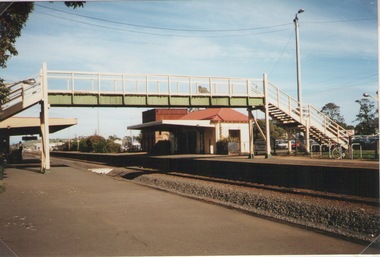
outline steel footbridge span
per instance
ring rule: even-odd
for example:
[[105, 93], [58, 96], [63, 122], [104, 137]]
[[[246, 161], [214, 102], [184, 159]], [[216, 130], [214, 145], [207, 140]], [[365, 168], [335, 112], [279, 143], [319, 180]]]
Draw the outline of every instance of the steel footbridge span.
[[[9, 90], [7, 102], [3, 103], [0, 110], [0, 122], [36, 104], [41, 104], [41, 134], [43, 143], [42, 160], [42, 171], [50, 169], [48, 110], [50, 106], [57, 107], [162, 107], [211, 108], [218, 107], [247, 108], [248, 114], [248, 126], [252, 132], [254, 118], [251, 111], [258, 108], [264, 112], [266, 125], [265, 138], [270, 138], [269, 123], [269, 116], [279, 124], [287, 128], [297, 128], [306, 134], [306, 149], [310, 148], [308, 139], [312, 138], [323, 144], [338, 144], [347, 149], [349, 145], [349, 135], [347, 131], [311, 105], [302, 105], [296, 100], [268, 81], [265, 74], [260, 78], [234, 78], [168, 75], [126, 74], [48, 70], [44, 63], [40, 73], [30, 79], [36, 82], [31, 85], [23, 83], [23, 81], [7, 86]], [[250, 132], [250, 158], [253, 157], [253, 136]], [[266, 156], [270, 158], [270, 140], [266, 140]]]

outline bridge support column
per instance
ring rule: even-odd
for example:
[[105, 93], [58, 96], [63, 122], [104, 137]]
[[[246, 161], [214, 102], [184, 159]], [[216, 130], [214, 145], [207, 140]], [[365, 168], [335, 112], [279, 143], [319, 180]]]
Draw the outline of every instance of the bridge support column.
[[253, 159], [254, 157], [254, 150], [253, 133], [253, 126], [252, 121], [253, 123], [252, 107], [249, 107], [248, 110], [248, 121], [249, 139], [249, 153], [248, 157], [249, 159]]
[[266, 153], [265, 157], [268, 158], [270, 158], [271, 157], [270, 134], [269, 112], [268, 100], [267, 83], [267, 77], [265, 73], [263, 76], [264, 100], [265, 108], [265, 120], [266, 132], [265, 130], [266, 138]]
[[291, 139], [292, 141], [292, 135], [291, 130], [289, 127], [286, 131], [287, 135], [288, 147], [288, 155], [290, 155], [292, 151], [292, 144]]
[[305, 139], [306, 143], [305, 141], [306, 152], [309, 153], [310, 153], [310, 126], [308, 118], [306, 121]]
[[41, 106], [40, 120], [41, 130], [42, 145], [41, 158], [41, 172], [44, 173], [48, 172], [50, 169], [50, 159], [49, 136], [49, 119], [48, 112], [49, 106], [48, 102], [47, 81], [47, 70], [46, 65], [44, 62], [42, 69], [41, 75], [42, 75], [41, 81], [42, 85], [42, 101], [40, 102]]

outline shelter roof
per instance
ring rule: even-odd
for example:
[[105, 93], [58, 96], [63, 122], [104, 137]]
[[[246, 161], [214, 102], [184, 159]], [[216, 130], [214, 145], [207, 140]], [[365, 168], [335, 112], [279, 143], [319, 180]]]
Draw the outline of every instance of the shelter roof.
[[223, 122], [248, 122], [248, 116], [245, 115], [233, 109], [229, 108], [210, 108], [203, 110], [199, 111], [191, 112], [178, 119], [181, 120], [210, 120], [216, 122], [220, 121]]
[[127, 129], [136, 130], [144, 129], [169, 131], [180, 127], [201, 127], [205, 128], [209, 127], [213, 127], [216, 126], [212, 124], [211, 125], [209, 120], [158, 120], [160, 121], [155, 121], [144, 123], [138, 125], [128, 126]]
[[[40, 134], [40, 118], [34, 117], [12, 117], [0, 122], [0, 133], [3, 134], [12, 136], [23, 135], [29, 135]], [[49, 118], [49, 133], [53, 133], [66, 128], [77, 124], [77, 119], [73, 118]]]

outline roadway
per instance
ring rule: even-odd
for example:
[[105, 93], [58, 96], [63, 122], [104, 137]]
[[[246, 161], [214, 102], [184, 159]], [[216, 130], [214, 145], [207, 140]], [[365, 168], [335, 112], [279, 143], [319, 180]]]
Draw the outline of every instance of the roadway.
[[0, 194], [0, 256], [61, 256], [180, 255], [257, 255], [268, 254], [272, 255], [285, 254], [290, 255], [301, 254], [344, 254], [379, 253], [377, 249], [370, 248], [363, 252], [367, 246], [358, 244], [284, 224], [271, 221], [219, 206], [154, 189], [127, 181], [93, 173], [80, 167], [71, 167], [60, 164], [58, 159], [53, 159], [51, 173], [47, 174], [39, 174], [39, 163], [6, 168], [5, 177], [0, 183], [6, 187], [6, 191]]

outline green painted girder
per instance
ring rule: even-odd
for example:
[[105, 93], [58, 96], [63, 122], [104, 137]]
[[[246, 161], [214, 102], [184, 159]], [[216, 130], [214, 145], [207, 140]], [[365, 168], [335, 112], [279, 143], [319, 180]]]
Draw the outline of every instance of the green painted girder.
[[184, 95], [180, 95], [134, 94], [123, 95], [119, 94], [91, 94], [87, 93], [77, 94], [48, 92], [48, 101], [51, 106], [62, 107], [92, 107], [96, 106], [103, 107], [203, 107], [207, 108], [216, 107], [233, 107], [264, 106], [264, 98], [259, 96], [220, 96], [204, 95], [200, 96]]

